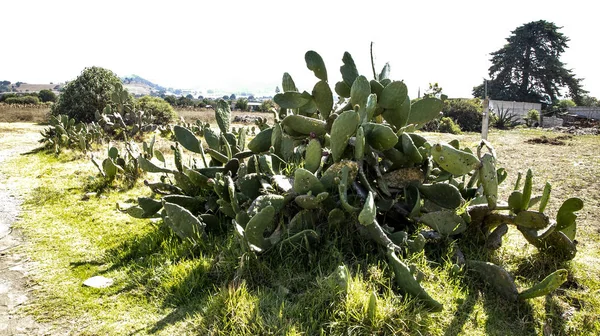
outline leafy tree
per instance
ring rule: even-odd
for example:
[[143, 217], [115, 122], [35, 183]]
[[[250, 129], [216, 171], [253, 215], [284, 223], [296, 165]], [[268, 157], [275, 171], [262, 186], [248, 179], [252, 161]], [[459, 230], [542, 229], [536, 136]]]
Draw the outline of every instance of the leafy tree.
[[600, 106], [600, 101], [596, 98], [588, 95], [584, 95], [582, 99], [581, 106]]
[[187, 97], [185, 98], [192, 100], [194, 99], [193, 95], [189, 94], [185, 96]]
[[248, 108], [248, 100], [244, 98], [238, 98], [235, 104], [235, 108], [239, 109], [243, 111], [246, 111]]
[[15, 93], [5, 93], [7, 94], [0, 95], [0, 102], [4, 102], [9, 98], [17, 97], [18, 95]]
[[183, 107], [188, 106], [194, 106], [194, 101], [191, 99], [187, 97], [182, 96], [178, 98], [177, 101], [176, 105], [179, 106]]
[[0, 92], [7, 92], [11, 91], [10, 85], [11, 83], [12, 82], [8, 81], [3, 80], [5, 81], [0, 81]]
[[[58, 100], [53, 106], [51, 110], [52, 115], [56, 115], [60, 114], [67, 115], [79, 122], [90, 122], [95, 120], [95, 113], [101, 113], [107, 105], [114, 105], [111, 99], [111, 95], [117, 85], [121, 85], [121, 80], [110, 70], [99, 67], [90, 67], [83, 70], [80, 76], [68, 83], [64, 89], [64, 93], [59, 96]], [[133, 101], [133, 97], [129, 96], [129, 100]]]
[[144, 96], [137, 100], [136, 105], [138, 109], [150, 114], [155, 118], [154, 120], [157, 124], [161, 124], [165, 125], [171, 123], [176, 119], [177, 115], [172, 106], [168, 102], [163, 99], [158, 97]]
[[574, 107], [578, 105], [572, 100], [570, 99], [563, 99], [558, 102], [558, 106], [562, 109], [566, 111], [569, 107]]
[[272, 108], [276, 108], [276, 105], [273, 100], [268, 99], [263, 101], [262, 100], [260, 107], [260, 111], [265, 112], [269, 112]]
[[280, 86], [276, 86], [275, 91], [276, 94], [280, 93], [281, 91], [279, 87]]
[[[560, 89], [567, 87], [571, 97], [576, 103], [580, 103], [583, 96], [587, 92], [582, 87], [580, 78], [576, 78], [571, 69], [565, 68], [565, 64], [560, 61], [560, 56], [567, 47], [568, 38], [557, 30], [561, 29], [553, 23], [541, 20], [522, 25], [512, 32], [511, 36], [507, 38], [508, 43], [502, 48], [492, 53], [492, 65], [489, 69], [488, 94], [491, 99], [551, 103], [557, 100], [560, 95]], [[473, 96], [484, 98], [484, 85], [482, 84], [473, 88]]]
[[236, 100], [236, 95], [235, 94], [231, 94], [229, 97], [229, 99], [233, 101], [234, 100]]
[[39, 91], [38, 95], [40, 100], [43, 102], [55, 102], [57, 98], [56, 94], [50, 90], [48, 90], [44, 89], [44, 90]]
[[165, 96], [163, 99], [167, 102], [172, 106], [176, 106], [177, 104], [177, 99], [176, 97], [172, 95], [167, 95], [169, 96]]

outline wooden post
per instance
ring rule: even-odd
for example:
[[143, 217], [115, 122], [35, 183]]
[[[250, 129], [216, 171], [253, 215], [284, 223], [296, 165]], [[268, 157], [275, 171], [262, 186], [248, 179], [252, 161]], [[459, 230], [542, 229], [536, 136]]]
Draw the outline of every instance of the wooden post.
[[488, 135], [489, 115], [489, 100], [487, 96], [487, 80], [484, 79], [484, 98], [483, 105], [482, 126], [481, 137], [483, 140], [487, 140]]
[[485, 98], [483, 102], [483, 111], [482, 126], [481, 137], [482, 139], [487, 140], [488, 135], [489, 115], [489, 99]]

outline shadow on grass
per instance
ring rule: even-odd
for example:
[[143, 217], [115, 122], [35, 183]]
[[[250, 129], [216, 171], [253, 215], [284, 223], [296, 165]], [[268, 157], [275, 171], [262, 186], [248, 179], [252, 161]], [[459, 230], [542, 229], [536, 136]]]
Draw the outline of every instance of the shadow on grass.
[[[507, 301], [489, 287], [485, 288], [476, 280], [465, 279], [468, 293], [464, 300], [458, 307], [450, 324], [443, 335], [448, 336], [453, 336], [465, 334], [464, 328], [467, 323], [475, 324], [475, 328], [480, 328], [480, 323], [485, 323], [486, 335], [536, 335], [535, 324], [532, 306], [525, 302], [515, 302]], [[474, 308], [481, 299], [483, 307], [486, 316], [485, 320], [479, 317], [479, 312]]]

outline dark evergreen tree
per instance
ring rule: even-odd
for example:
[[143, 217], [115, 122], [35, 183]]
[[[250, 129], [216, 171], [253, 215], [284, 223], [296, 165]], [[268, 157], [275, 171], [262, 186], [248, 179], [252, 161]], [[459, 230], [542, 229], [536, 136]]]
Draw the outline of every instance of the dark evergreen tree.
[[[559, 32], [560, 27], [550, 22], [541, 20], [528, 23], [517, 28], [507, 40], [507, 44], [499, 50], [492, 53], [492, 65], [489, 69], [488, 97], [492, 99], [552, 103], [557, 101], [562, 88], [567, 88], [572, 99], [579, 105], [587, 92], [582, 88], [581, 79], [576, 77], [571, 70], [566, 68], [564, 63], [560, 61], [560, 57], [567, 47], [568, 38], [563, 34]], [[473, 88], [473, 96], [483, 98], [485, 85], [481, 84]]]

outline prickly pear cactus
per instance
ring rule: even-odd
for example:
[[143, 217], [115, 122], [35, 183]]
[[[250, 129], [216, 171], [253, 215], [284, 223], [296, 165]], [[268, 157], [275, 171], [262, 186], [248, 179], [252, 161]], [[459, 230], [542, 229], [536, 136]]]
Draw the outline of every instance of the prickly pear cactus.
[[[327, 239], [328, 229], [342, 225], [353, 225], [355, 234], [363, 235], [380, 247], [387, 259], [400, 292], [418, 299], [430, 310], [439, 311], [444, 308], [419, 283], [416, 269], [402, 258], [408, 253], [417, 253], [447, 241], [474, 238], [485, 246], [499, 246], [508, 226], [515, 227], [532, 244], [545, 253], [568, 259], [575, 256], [576, 212], [584, 206], [580, 199], [569, 199], [563, 204], [554, 222], [544, 211], [552, 188], [548, 185], [541, 197], [531, 197], [533, 174], [528, 172], [523, 190], [516, 190], [507, 203], [498, 201], [498, 186], [506, 177], [505, 171], [497, 166], [496, 155], [490, 143], [482, 142], [476, 153], [454, 141], [447, 143], [431, 143], [418, 132], [419, 127], [440, 115], [443, 103], [439, 98], [429, 98], [411, 101], [404, 82], [390, 80], [388, 64], [372, 81], [360, 75], [350, 53], [344, 53], [341, 69], [342, 80], [332, 87], [324, 61], [318, 53], [310, 51], [305, 54], [306, 67], [316, 75], [316, 83], [310, 93], [299, 89], [289, 74], [283, 74], [282, 91], [273, 98], [280, 108], [274, 125], [261, 121], [258, 133], [248, 142], [246, 129], [234, 132], [230, 128], [228, 107], [220, 103], [215, 112], [220, 134], [207, 127], [202, 128], [203, 141], [196, 136], [196, 132], [183, 126], [175, 126], [174, 165], [166, 166], [162, 155], [139, 157], [140, 167], [147, 172], [163, 174], [162, 183], [145, 183], [157, 194], [177, 196], [177, 201], [153, 202], [140, 199], [140, 208], [131, 213], [145, 218], [157, 215], [165, 205], [171, 208], [161, 212], [164, 220], [182, 238], [193, 234], [195, 239], [202, 239], [200, 216], [219, 216], [230, 233], [235, 234], [244, 251], [264, 254], [291, 242], [301, 242], [308, 246]], [[498, 266], [481, 261], [469, 261], [467, 267], [473, 270], [511, 299], [518, 298], [518, 293], [510, 275]], [[537, 287], [522, 293], [523, 299], [553, 290], [562, 278], [562, 272]], [[333, 105], [332, 90], [340, 96], [339, 102]], [[183, 217], [184, 223], [173, 223]]]

